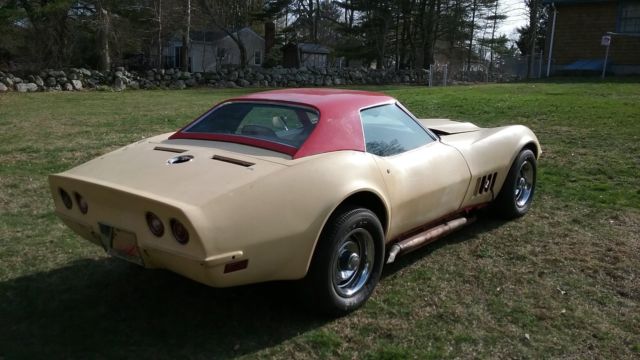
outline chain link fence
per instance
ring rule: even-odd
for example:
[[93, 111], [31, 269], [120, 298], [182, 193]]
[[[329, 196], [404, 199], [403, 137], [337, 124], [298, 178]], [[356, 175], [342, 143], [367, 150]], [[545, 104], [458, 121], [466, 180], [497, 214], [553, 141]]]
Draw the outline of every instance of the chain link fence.
[[[479, 62], [471, 63], [470, 66], [455, 64], [440, 63], [432, 64], [425, 71], [425, 84], [429, 86], [444, 86], [465, 83], [498, 82], [507, 82], [521, 80], [527, 78], [529, 56], [503, 56], [492, 63], [488, 62]], [[531, 66], [529, 78], [541, 78], [545, 76], [546, 64], [543, 53], [537, 53]]]

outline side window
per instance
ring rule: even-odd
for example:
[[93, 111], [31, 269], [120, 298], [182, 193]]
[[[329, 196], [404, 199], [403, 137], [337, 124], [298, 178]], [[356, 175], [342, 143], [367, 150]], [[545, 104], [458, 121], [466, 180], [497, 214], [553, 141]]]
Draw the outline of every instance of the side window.
[[428, 133], [412, 118], [395, 104], [390, 104], [367, 109], [361, 111], [361, 116], [364, 132], [366, 147], [367, 152], [380, 156], [390, 156], [414, 149], [434, 141]]

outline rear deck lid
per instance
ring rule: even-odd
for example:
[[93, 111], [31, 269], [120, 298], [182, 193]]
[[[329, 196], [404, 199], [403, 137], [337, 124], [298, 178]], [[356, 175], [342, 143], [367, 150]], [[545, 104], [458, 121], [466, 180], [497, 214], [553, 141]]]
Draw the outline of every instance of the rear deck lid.
[[[286, 156], [266, 151], [251, 153], [251, 149], [247, 149], [246, 153], [231, 151], [222, 147], [216, 147], [214, 142], [207, 142], [207, 146], [199, 146], [198, 141], [187, 140], [160, 142], [152, 138], [122, 148], [99, 157], [59, 175], [71, 177], [88, 182], [93, 182], [125, 191], [163, 198], [194, 205], [203, 204], [222, 194], [232, 193], [246, 186], [250, 186], [259, 179], [287, 166]], [[232, 144], [240, 147], [244, 145]]]

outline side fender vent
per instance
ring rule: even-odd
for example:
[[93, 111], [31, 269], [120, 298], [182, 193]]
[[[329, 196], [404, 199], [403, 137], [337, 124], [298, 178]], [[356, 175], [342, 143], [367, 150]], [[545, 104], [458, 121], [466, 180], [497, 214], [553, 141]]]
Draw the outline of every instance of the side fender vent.
[[245, 167], [249, 167], [255, 165], [255, 163], [250, 162], [232, 158], [218, 155], [215, 155], [211, 158], [214, 160], [225, 162]]
[[493, 192], [494, 187], [497, 176], [497, 171], [483, 176], [477, 179], [475, 188], [474, 195], [480, 195], [484, 194], [488, 192]]

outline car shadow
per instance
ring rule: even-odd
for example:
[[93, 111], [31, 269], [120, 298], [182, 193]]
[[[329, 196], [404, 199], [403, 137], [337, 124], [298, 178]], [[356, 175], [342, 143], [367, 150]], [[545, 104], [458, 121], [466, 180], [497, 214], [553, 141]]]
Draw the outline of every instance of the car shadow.
[[247, 354], [270, 347], [322, 325], [327, 321], [300, 302], [296, 294], [296, 284], [291, 282], [278, 282], [224, 289], [211, 288], [162, 270], [147, 270], [113, 259], [80, 260], [66, 267], [15, 279], [0, 283], [0, 359], [29, 358], [229, 358]]
[[[210, 288], [164, 270], [147, 270], [115, 259], [105, 258], [97, 260], [79, 260], [66, 267], [13, 279], [0, 283], [0, 359], [25, 358], [231, 358], [252, 353], [275, 345], [326, 324], [330, 319], [321, 316], [302, 301], [299, 282], [275, 282], [223, 289]], [[481, 214], [478, 221], [418, 250], [397, 259], [395, 263], [385, 266], [383, 279], [420, 260], [442, 247], [462, 242], [501, 226], [504, 222]]]

